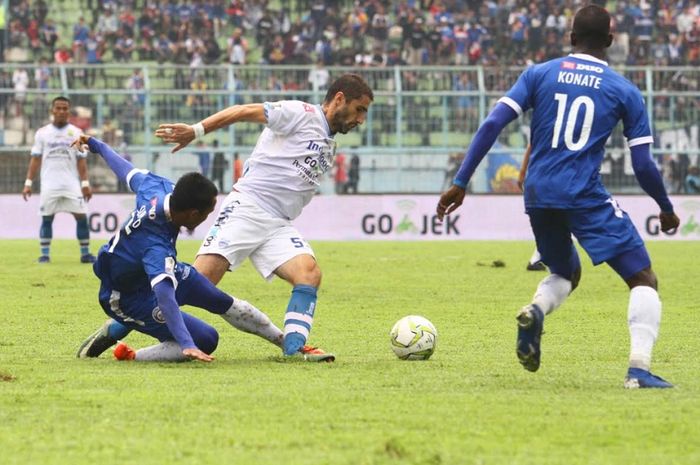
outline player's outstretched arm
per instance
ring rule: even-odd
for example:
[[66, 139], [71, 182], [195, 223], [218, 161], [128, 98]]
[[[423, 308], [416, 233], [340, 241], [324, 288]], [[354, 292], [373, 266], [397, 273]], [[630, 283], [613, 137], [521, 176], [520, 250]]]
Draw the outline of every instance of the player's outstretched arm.
[[651, 157], [650, 144], [642, 144], [631, 147], [632, 166], [636, 177], [640, 185], [645, 192], [656, 201], [661, 211], [659, 216], [661, 224], [662, 231], [666, 232], [677, 228], [680, 222], [673, 210], [673, 206], [668, 196], [660, 173]]
[[156, 284], [153, 288], [160, 309], [162, 313], [168, 328], [175, 339], [182, 349], [183, 355], [189, 358], [207, 362], [214, 360], [214, 358], [198, 349], [184, 323], [180, 309], [176, 301], [174, 284], [169, 279], [165, 279]]
[[449, 214], [461, 206], [465, 195], [466, 186], [480, 162], [488, 152], [505, 126], [519, 115], [509, 106], [499, 101], [478, 129], [456, 176], [452, 187], [442, 194], [436, 210], [438, 218], [442, 220], [444, 216]]
[[193, 125], [180, 123], [170, 124], [161, 124], [154, 134], [166, 143], [173, 143], [177, 144], [171, 152], [174, 153], [185, 147], [194, 140], [201, 137], [206, 134], [216, 130], [238, 122], [251, 122], [263, 124], [267, 122], [263, 104], [257, 103], [252, 104], [236, 105], [227, 108], [216, 113]]
[[100, 154], [120, 180], [126, 182], [127, 176], [135, 167], [127, 160], [122, 157], [109, 146], [100, 140], [87, 135], [81, 135], [72, 145], [79, 149], [86, 144], [91, 152]]

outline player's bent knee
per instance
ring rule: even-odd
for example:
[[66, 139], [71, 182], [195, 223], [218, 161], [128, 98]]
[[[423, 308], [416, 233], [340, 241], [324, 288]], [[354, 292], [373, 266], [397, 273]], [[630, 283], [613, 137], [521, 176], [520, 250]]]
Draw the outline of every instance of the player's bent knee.
[[625, 280], [625, 281], [630, 289], [639, 286], [643, 286], [650, 287], [656, 290], [658, 287], [658, 280], [656, 275], [650, 267], [648, 267], [638, 272]]
[[198, 348], [207, 354], [212, 354], [216, 349], [218, 345], [219, 337], [219, 333], [212, 327], [210, 326], [203, 330], [195, 342]]
[[213, 254], [206, 254], [202, 255], [198, 255], [193, 264], [194, 268], [202, 275], [215, 285], [219, 283], [228, 269], [230, 264], [226, 258], [222, 256]]

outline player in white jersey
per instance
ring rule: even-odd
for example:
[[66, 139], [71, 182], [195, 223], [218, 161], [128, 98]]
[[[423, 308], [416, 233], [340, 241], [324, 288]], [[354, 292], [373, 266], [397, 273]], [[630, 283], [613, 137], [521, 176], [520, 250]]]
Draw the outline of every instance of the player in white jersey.
[[25, 201], [32, 195], [32, 184], [37, 171], [41, 170], [40, 214], [42, 219], [40, 230], [40, 239], [41, 255], [38, 259], [39, 263], [48, 263], [54, 216], [57, 212], [69, 212], [75, 217], [77, 224], [77, 236], [80, 246], [80, 262], [85, 263], [93, 263], [95, 258], [89, 251], [89, 229], [87, 219], [87, 202], [93, 196], [88, 179], [87, 152], [81, 152], [70, 146], [83, 132], [68, 122], [70, 110], [70, 100], [65, 97], [57, 97], [52, 101], [51, 110], [53, 122], [37, 130], [31, 153], [31, 157], [22, 194]]
[[338, 132], [345, 134], [365, 121], [368, 109], [374, 98], [372, 90], [358, 74], [344, 74], [332, 83], [321, 106], [299, 101], [283, 101], [232, 106], [213, 115], [192, 126], [185, 124], [162, 124], [155, 133], [165, 142], [176, 143], [175, 152], [207, 133], [241, 121], [266, 124], [246, 165], [243, 176], [234, 186], [222, 205], [217, 219], [204, 240], [194, 263], [195, 268], [216, 284], [220, 281], [226, 271], [235, 269], [248, 257], [263, 278], [270, 280], [276, 275], [289, 282], [293, 288], [285, 316], [283, 348], [285, 355], [293, 355], [304, 348], [312, 325], [321, 273], [312, 249], [291, 223], [315, 194], [322, 175], [332, 168], [336, 147], [333, 137]]

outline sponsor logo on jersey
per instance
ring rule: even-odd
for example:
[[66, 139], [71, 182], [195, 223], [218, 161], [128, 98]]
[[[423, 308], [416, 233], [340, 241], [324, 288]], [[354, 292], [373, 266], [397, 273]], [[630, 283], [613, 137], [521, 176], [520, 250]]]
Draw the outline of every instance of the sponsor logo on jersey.
[[166, 256], [164, 265], [165, 269], [165, 273], [172, 276], [174, 273], [176, 262], [174, 258], [172, 257], [167, 257]]
[[576, 64], [572, 62], [564, 61], [561, 64], [561, 68], [566, 69], [576, 69]]
[[593, 65], [578, 63], [576, 65], [576, 70], [593, 71], [591, 72], [602, 73], [605, 71], [602, 67]]
[[153, 197], [150, 201], [151, 208], [149, 210], [148, 215], [149, 219], [154, 220], [156, 217], [156, 209], [158, 200], [157, 197]]
[[152, 312], [152, 319], [158, 323], [163, 324], [165, 323], [165, 319], [161, 310], [159, 307], [155, 307]]

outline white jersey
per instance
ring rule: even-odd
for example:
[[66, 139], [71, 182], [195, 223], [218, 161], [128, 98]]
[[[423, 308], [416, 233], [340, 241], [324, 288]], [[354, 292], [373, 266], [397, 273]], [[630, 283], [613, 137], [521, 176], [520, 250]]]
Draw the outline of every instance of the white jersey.
[[85, 158], [88, 153], [83, 153], [69, 146], [83, 133], [80, 129], [70, 123], [59, 129], [51, 123], [37, 130], [31, 152], [31, 157], [42, 157], [41, 172], [41, 194], [43, 198], [45, 195], [82, 196], [79, 175], [77, 167], [78, 158]]
[[264, 107], [267, 122], [267, 126], [260, 135], [251, 156], [246, 163], [243, 175], [234, 186], [237, 191], [242, 192], [254, 199], [262, 209], [277, 217], [291, 220], [297, 217], [313, 197], [320, 183], [320, 177], [332, 168], [336, 150], [336, 143], [330, 133], [329, 125], [320, 106], [298, 101], [280, 101], [275, 103], [265, 102]]

